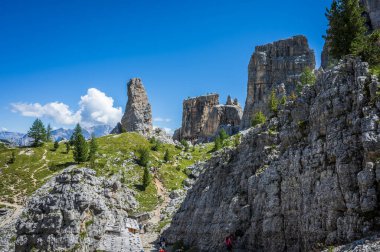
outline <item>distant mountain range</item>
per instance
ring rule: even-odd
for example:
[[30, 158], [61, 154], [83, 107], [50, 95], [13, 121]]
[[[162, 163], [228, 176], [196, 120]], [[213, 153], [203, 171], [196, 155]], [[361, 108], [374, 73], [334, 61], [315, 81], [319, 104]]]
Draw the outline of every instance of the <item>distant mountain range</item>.
[[[9, 145], [16, 146], [29, 146], [33, 140], [26, 135], [28, 134], [23, 133], [4, 131], [0, 131], [0, 142], [3, 142]], [[113, 128], [109, 125], [97, 125], [90, 127], [81, 129], [85, 139], [89, 139], [93, 133], [97, 137], [109, 135]], [[61, 141], [70, 138], [73, 133], [74, 129], [66, 129], [60, 128], [52, 131], [52, 137], [54, 141]]]

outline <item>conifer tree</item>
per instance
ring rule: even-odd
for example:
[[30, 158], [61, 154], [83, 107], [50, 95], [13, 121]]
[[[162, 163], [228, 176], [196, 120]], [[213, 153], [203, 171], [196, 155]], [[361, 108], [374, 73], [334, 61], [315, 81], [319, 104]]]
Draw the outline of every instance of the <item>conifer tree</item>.
[[59, 143], [60, 142], [56, 141], [54, 143], [54, 150], [57, 150], [59, 147]]
[[276, 91], [273, 89], [272, 89], [269, 99], [269, 105], [270, 111], [274, 112], [272, 113], [277, 113], [278, 111], [278, 106], [279, 102], [276, 95]]
[[72, 138], [74, 147], [73, 154], [74, 160], [78, 163], [84, 162], [87, 161], [88, 153], [88, 146], [86, 141], [83, 135], [82, 136], [82, 131], [80, 126], [78, 123], [73, 133], [74, 138]]
[[170, 149], [166, 149], [164, 156], [164, 160], [165, 162], [169, 162], [171, 158], [171, 156], [169, 150]]
[[360, 5], [358, 0], [333, 0], [331, 8], [326, 10], [326, 16], [329, 22], [329, 25], [326, 36], [324, 36], [326, 42], [330, 48], [330, 53], [333, 58], [339, 59], [346, 55], [352, 53], [353, 42], [360, 43], [360, 41], [364, 41], [364, 37], [367, 31], [365, 24], [365, 18], [362, 16], [363, 10]]
[[65, 141], [66, 149], [66, 153], [68, 154], [70, 150], [70, 144], [68, 140], [66, 143]]
[[51, 133], [52, 129], [49, 123], [46, 130], [46, 141], [49, 142], [53, 139], [50, 138], [52, 138], [52, 134]]
[[44, 126], [41, 120], [37, 118], [33, 123], [27, 134], [28, 136], [29, 137], [33, 139], [33, 144], [31, 144], [35, 147], [42, 145], [43, 143], [46, 139], [46, 131]]
[[97, 142], [94, 134], [92, 134], [90, 142], [89, 158], [88, 156], [88, 158], [90, 162], [94, 162], [95, 160], [95, 156], [97, 152], [98, 148]]
[[144, 191], [149, 185], [151, 180], [151, 178], [148, 167], [146, 165], [144, 168], [143, 178], [142, 185], [143, 183], [143, 187]]

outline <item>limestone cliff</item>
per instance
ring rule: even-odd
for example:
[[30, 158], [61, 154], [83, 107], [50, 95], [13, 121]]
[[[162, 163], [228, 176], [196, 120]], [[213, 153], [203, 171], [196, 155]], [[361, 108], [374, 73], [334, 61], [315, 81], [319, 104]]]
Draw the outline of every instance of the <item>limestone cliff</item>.
[[242, 121], [241, 128], [244, 129], [250, 127], [252, 117], [254, 113], [260, 110], [265, 114], [269, 114], [269, 109], [267, 105], [268, 101], [269, 95], [273, 89], [280, 95], [289, 95], [294, 91], [300, 75], [306, 67], [313, 69], [315, 68], [315, 60], [314, 51], [310, 49], [306, 37], [302, 36], [295, 36], [291, 38], [256, 47], [255, 51], [251, 57], [248, 67], [248, 81], [247, 94]]
[[130, 132], [138, 132], [145, 135], [153, 131], [151, 106], [148, 100], [148, 97], [142, 82], [140, 78], [132, 78], [127, 85], [127, 90], [128, 100], [126, 105], [125, 112], [121, 120], [121, 123], [117, 125], [111, 133], [115, 134], [120, 133], [123, 131]]
[[174, 139], [178, 140], [182, 139], [194, 141], [201, 141], [210, 139], [218, 132], [221, 127], [226, 128], [229, 133], [233, 134], [238, 131], [242, 115], [242, 110], [236, 99], [234, 102], [229, 96], [225, 105], [219, 104], [219, 94], [211, 94], [209, 95], [201, 96], [184, 100], [183, 104], [182, 125], [181, 129], [177, 130], [174, 135]]
[[278, 115], [263, 125], [243, 132], [242, 143], [235, 149], [227, 149], [206, 163], [203, 172], [188, 193], [184, 202], [174, 217], [170, 227], [164, 234], [171, 242], [182, 240], [188, 245], [196, 247], [198, 251], [223, 251], [224, 247], [223, 238], [230, 234], [235, 234], [234, 247], [240, 251], [309, 251], [322, 249], [323, 246], [347, 243], [380, 232], [380, 202], [380, 128], [379, 124], [380, 102], [378, 95], [379, 82], [368, 74], [368, 65], [356, 59], [346, 59], [337, 66], [325, 72], [319, 72], [315, 86], [306, 86], [301, 97], [294, 101], [290, 101], [279, 111]]
[[378, 0], [361, 0], [361, 4], [363, 5], [365, 9], [365, 13], [368, 19], [369, 28], [372, 30], [379, 29], [380, 27], [380, 1]]

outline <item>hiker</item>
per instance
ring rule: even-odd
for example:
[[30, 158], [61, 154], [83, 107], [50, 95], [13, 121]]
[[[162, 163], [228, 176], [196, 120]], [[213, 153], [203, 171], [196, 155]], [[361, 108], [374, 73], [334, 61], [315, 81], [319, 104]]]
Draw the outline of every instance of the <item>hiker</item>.
[[165, 249], [166, 247], [166, 241], [164, 237], [162, 237], [161, 236], [160, 241], [159, 243], [161, 248]]
[[232, 251], [232, 239], [231, 235], [227, 236], [225, 239], [225, 243], [227, 250], [228, 251]]
[[165, 250], [161, 247], [160, 246], [159, 252], [165, 252]]

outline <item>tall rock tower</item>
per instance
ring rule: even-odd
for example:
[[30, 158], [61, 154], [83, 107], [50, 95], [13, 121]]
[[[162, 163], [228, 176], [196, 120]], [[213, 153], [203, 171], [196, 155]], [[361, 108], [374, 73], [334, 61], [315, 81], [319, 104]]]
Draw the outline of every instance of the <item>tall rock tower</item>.
[[310, 49], [306, 37], [299, 35], [291, 38], [256, 47], [255, 51], [251, 57], [248, 68], [248, 83], [247, 94], [241, 126], [242, 130], [250, 127], [252, 117], [255, 112], [261, 111], [265, 114], [269, 113], [268, 101], [270, 94], [273, 89], [280, 95], [290, 95], [295, 88], [301, 74], [306, 67], [313, 69], [315, 68], [315, 58], [314, 51]]
[[116, 126], [112, 133], [121, 133], [122, 131], [133, 132], [138, 132], [145, 135], [153, 130], [152, 119], [151, 106], [148, 100], [146, 92], [141, 79], [137, 78], [133, 78], [127, 83], [127, 87], [128, 103], [127, 101], [125, 112], [121, 120], [121, 123]]

